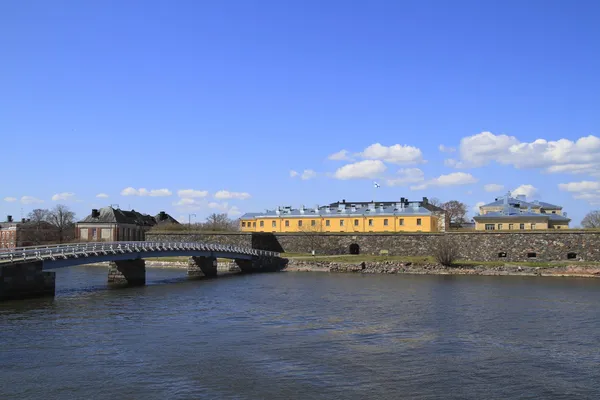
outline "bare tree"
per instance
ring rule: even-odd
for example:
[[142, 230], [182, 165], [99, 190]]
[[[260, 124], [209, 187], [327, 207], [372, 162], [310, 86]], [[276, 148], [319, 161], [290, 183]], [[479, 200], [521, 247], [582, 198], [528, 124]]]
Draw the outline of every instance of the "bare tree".
[[440, 237], [433, 249], [433, 255], [437, 262], [444, 266], [452, 266], [458, 257], [458, 247], [447, 237]]
[[441, 208], [445, 210], [446, 217], [448, 224], [455, 224], [455, 226], [459, 227], [466, 222], [467, 205], [459, 201], [455, 200], [451, 200], [442, 204]]
[[46, 209], [35, 209], [28, 214], [28, 220], [22, 234], [23, 234], [22, 241], [37, 245], [44, 243], [52, 242], [56, 240], [55, 231], [48, 221], [50, 212]]
[[428, 203], [434, 206], [442, 208], [443, 203], [440, 199], [436, 198], [432, 198], [428, 200]]
[[582, 227], [588, 229], [595, 229], [600, 228], [600, 210], [595, 210], [590, 212], [583, 218], [583, 219], [581, 223]]
[[67, 206], [59, 204], [49, 211], [48, 218], [48, 222], [54, 226], [57, 230], [59, 243], [61, 243], [66, 239], [71, 239], [74, 237], [75, 215]]
[[302, 220], [303, 225], [298, 230], [301, 236], [299, 247], [308, 251], [315, 251], [315, 253], [321, 253], [323, 247], [324, 241], [322, 236], [323, 230], [322, 221], [316, 219], [314, 220]]
[[32, 222], [38, 224], [42, 222], [47, 222], [48, 220], [49, 214], [49, 210], [45, 209], [35, 209], [28, 214], [28, 219]]
[[218, 213], [214, 213], [208, 216], [205, 223], [201, 224], [201, 228], [204, 230], [217, 231], [234, 231], [238, 230], [238, 221], [230, 219], [226, 213], [216, 214]]

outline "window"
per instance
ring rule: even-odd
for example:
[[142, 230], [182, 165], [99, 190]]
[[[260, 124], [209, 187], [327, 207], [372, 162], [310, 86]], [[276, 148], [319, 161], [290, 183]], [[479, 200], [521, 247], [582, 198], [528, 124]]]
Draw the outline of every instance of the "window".
[[534, 252], [529, 252], [528, 254], [527, 252], [527, 257], [530, 258], [536, 258], [536, 253]]
[[384, 226], [388, 226], [388, 219], [384, 219], [383, 224]]
[[577, 257], [576, 253], [571, 252], [567, 254], [567, 259], [575, 259]]
[[552, 211], [552, 214], [556, 214], [556, 211]]
[[330, 225], [330, 220], [326, 220], [325, 223], [325, 224], [328, 228]]
[[535, 223], [531, 223], [531, 228], [533, 231], [536, 227], [536, 224]]
[[303, 221], [301, 220], [298, 221], [298, 226], [301, 227], [302, 227], [302, 225]]
[[242, 222], [242, 227], [245, 227], [246, 226], [246, 222]]
[[416, 222], [417, 226], [421, 226], [422, 224], [422, 220], [421, 218], [417, 218], [417, 221]]
[[340, 226], [344, 226], [344, 220], [342, 219], [340, 219]]
[[485, 224], [485, 230], [495, 230], [495, 225], [493, 224]]
[[286, 220], [285, 223], [285, 227], [289, 227], [289, 220]]
[[402, 218], [400, 219], [399, 220], [399, 225], [402, 226], [404, 225], [404, 219]]
[[368, 221], [368, 225], [371, 226], [373, 226], [373, 219], [369, 219]]
[[97, 239], [97, 228], [93, 228], [91, 229], [92, 233], [92, 239], [95, 239], [93, 240]]
[[260, 227], [264, 227], [264, 221], [260, 221], [259, 224]]
[[514, 228], [514, 224], [510, 223], [512, 224], [509, 224], [509, 230], [513, 230]]
[[252, 223], [253, 227], [256, 227], [256, 222], [254, 222]]
[[501, 258], [505, 258], [507, 257], [507, 253], [505, 252], [500, 252], [499, 254], [498, 252], [498, 257]]
[[502, 230], [503, 228], [503, 224], [498, 224], [498, 230]]
[[523, 230], [525, 229], [525, 224], [524, 223], [520, 223], [520, 229]]
[[358, 226], [359, 225], [359, 221], [360, 220], [356, 219], [354, 221], [354, 226]]
[[316, 221], [315, 220], [311, 220], [311, 226], [316, 226]]
[[272, 227], [275, 228], [276, 226], [276, 221], [272, 221]]
[[561, 226], [559, 225], [555, 227], [557, 228], [555, 229], [561, 229]]

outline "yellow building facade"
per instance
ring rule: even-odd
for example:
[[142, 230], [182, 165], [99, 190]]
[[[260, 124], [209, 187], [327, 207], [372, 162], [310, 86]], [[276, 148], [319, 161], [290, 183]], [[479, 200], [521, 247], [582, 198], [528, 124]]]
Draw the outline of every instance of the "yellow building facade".
[[240, 231], [245, 232], [273, 232], [278, 233], [311, 232], [355, 232], [359, 233], [378, 232], [438, 232], [438, 216], [423, 207], [407, 205], [403, 203], [394, 206], [382, 207], [377, 207], [373, 204], [366, 207], [339, 207], [334, 209], [326, 207], [310, 209], [285, 207], [263, 213], [251, 213], [243, 215], [240, 219]]

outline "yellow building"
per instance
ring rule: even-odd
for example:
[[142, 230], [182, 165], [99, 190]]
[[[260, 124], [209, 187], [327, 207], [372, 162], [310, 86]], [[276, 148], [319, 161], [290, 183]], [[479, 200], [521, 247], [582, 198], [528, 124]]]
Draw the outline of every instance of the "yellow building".
[[421, 202], [411, 202], [405, 201], [396, 203], [372, 203], [366, 204], [336, 203], [337, 207], [326, 206], [309, 209], [303, 207], [296, 209], [289, 207], [282, 207], [262, 213], [247, 213], [240, 218], [240, 229], [244, 232], [369, 232], [439, 232], [438, 216], [435, 212], [423, 207]]
[[493, 202], [480, 207], [480, 214], [474, 217], [475, 225], [475, 230], [485, 230], [489, 231], [494, 230], [533, 230], [556, 229], [568, 229], [570, 220], [562, 210], [563, 207], [540, 201], [527, 202], [524, 196], [511, 197], [510, 192], [503, 197], [497, 198]]

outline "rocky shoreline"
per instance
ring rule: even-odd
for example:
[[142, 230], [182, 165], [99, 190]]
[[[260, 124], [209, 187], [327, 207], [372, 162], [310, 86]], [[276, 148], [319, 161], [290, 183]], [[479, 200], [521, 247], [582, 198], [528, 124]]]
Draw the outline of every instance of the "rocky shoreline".
[[500, 266], [491, 266], [485, 265], [462, 267], [445, 267], [439, 264], [415, 264], [408, 262], [404, 263], [392, 261], [351, 263], [295, 260], [291, 259], [284, 271], [311, 272], [351, 273], [372, 274], [407, 274], [464, 275], [506, 276], [508, 275], [525, 276], [586, 277], [595, 278], [600, 278], [600, 267], [574, 264], [566, 266], [557, 266], [539, 267], [523, 266], [516, 264], [508, 264]]

